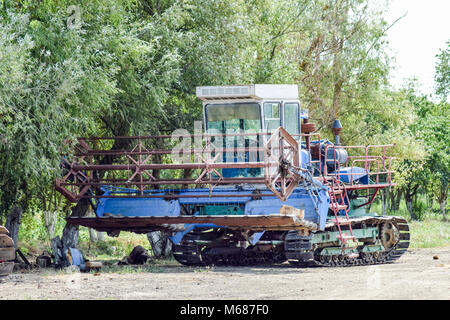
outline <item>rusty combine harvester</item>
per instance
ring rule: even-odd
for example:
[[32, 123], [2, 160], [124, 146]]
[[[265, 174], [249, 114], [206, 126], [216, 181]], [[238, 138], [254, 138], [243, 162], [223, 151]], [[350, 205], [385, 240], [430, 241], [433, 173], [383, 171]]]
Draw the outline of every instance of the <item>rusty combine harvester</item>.
[[[280, 263], [286, 261], [299, 266], [340, 266], [385, 263], [396, 260], [409, 247], [409, 230], [406, 220], [400, 217], [380, 216], [370, 211], [370, 206], [381, 188], [392, 188], [391, 158], [387, 153], [391, 145], [361, 146], [344, 146], [339, 143], [340, 123], [337, 119], [332, 127], [335, 137], [334, 144], [316, 134], [314, 124], [308, 122], [307, 110], [301, 110], [297, 85], [251, 85], [237, 86], [197, 87], [197, 95], [203, 102], [205, 132], [196, 132], [192, 135], [181, 131], [165, 136], [105, 137], [79, 138], [75, 153], [70, 160], [64, 157], [62, 162], [63, 178], [56, 180], [56, 189], [74, 203], [84, 198], [89, 199], [96, 213], [96, 217], [71, 217], [67, 219], [69, 224], [80, 225], [115, 234], [122, 230], [143, 233], [159, 230], [169, 233], [175, 259], [185, 265], [251, 265], [261, 263]], [[116, 145], [127, 145], [127, 149], [110, 149]], [[173, 148], [160, 149], [162, 144]]]

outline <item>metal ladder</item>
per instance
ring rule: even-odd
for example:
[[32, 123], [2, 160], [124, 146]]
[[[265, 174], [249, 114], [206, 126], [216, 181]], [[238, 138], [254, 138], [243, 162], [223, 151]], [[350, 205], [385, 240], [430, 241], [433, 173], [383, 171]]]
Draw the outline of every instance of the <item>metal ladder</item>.
[[[348, 193], [346, 192], [344, 183], [334, 177], [329, 178], [331, 179], [327, 179], [330, 183], [330, 187], [328, 192], [330, 197], [330, 202], [329, 207], [333, 212], [335, 217], [332, 221], [337, 228], [339, 232], [337, 238], [341, 241], [342, 245], [346, 246], [348, 241], [351, 240], [357, 244], [357, 240], [353, 233], [351, 225], [351, 221], [348, 215], [349, 207], [345, 203], [345, 199], [349, 205]], [[345, 216], [339, 216], [339, 211], [344, 211]], [[348, 230], [344, 230], [342, 230], [341, 226], [348, 226]]]

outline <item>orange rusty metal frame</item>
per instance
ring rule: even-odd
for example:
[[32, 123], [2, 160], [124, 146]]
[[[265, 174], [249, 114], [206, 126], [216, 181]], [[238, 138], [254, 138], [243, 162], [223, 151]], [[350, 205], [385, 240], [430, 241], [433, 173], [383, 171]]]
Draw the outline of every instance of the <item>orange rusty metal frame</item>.
[[[269, 133], [221, 134], [205, 134], [205, 148], [191, 148], [182, 151], [198, 157], [201, 162], [185, 163], [150, 163], [153, 155], [175, 154], [173, 150], [149, 149], [144, 146], [143, 140], [172, 138], [172, 136], [119, 137], [112, 139], [129, 139], [137, 142], [131, 151], [117, 150], [99, 150], [90, 146], [89, 142], [98, 145], [98, 141], [108, 140], [112, 138], [79, 138], [77, 148], [73, 159], [70, 163], [63, 157], [62, 167], [66, 171], [62, 178], [56, 180], [55, 188], [71, 201], [75, 202], [82, 198], [120, 197], [119, 195], [103, 196], [99, 193], [91, 192], [103, 185], [126, 186], [137, 186], [139, 193], [132, 196], [149, 197], [162, 197], [158, 195], [144, 194], [145, 187], [157, 185], [209, 185], [210, 193], [215, 185], [252, 183], [257, 184], [265, 184], [270, 189], [281, 199], [285, 200], [297, 185], [300, 178], [291, 176], [288, 171], [280, 169], [281, 164], [299, 166], [299, 147], [297, 141], [288, 134], [286, 130], [279, 127], [270, 137], [263, 147], [218, 148], [211, 141], [213, 137], [232, 137], [261, 136], [265, 138]], [[228, 168], [259, 168], [267, 170], [272, 167], [277, 173], [276, 178], [270, 177], [224, 178], [217, 169], [226, 169]], [[260, 162], [219, 162], [225, 152], [262, 152], [264, 159], [270, 158], [270, 161]], [[189, 179], [157, 179], [150, 170], [178, 170], [180, 169], [201, 169], [200, 173], [197, 178]], [[119, 171], [126, 172], [127, 178], [113, 179], [101, 177], [102, 172], [117, 172]], [[116, 158], [122, 158], [122, 163], [108, 164], [99, 164], [99, 158], [103, 156], [112, 156]], [[254, 196], [254, 194], [229, 194], [219, 196], [236, 197], [243, 197]], [[192, 138], [200, 135], [190, 135], [182, 137]], [[173, 199], [184, 195], [172, 195]], [[279, 147], [283, 152], [276, 151]], [[273, 156], [277, 152], [278, 156]]]
[[105, 217], [71, 217], [67, 218], [67, 223], [93, 228], [99, 231], [113, 231], [119, 229], [123, 231], [128, 231], [140, 233], [145, 233], [156, 230], [179, 231], [184, 230], [184, 224], [214, 224], [218, 226], [226, 225], [228, 229], [240, 230], [265, 231], [276, 230], [317, 230], [318, 226], [314, 223], [303, 219], [295, 215], [273, 214], [269, 215], [242, 215], [238, 216], [230, 215], [200, 216], [191, 216], [187, 215], [175, 216], [132, 217], [111, 216]]
[[[137, 191], [132, 197], [162, 198], [176, 199], [184, 196], [174, 193], [161, 196], [145, 192], [151, 188], [177, 185], [182, 186], [194, 185], [209, 186], [211, 195], [212, 188], [218, 185], [255, 184], [263, 184], [282, 200], [286, 200], [298, 184], [299, 178], [285, 168], [289, 166], [299, 167], [300, 142], [304, 139], [309, 142], [313, 137], [317, 138], [318, 158], [313, 161], [310, 143], [306, 143], [310, 164], [315, 165], [322, 174], [314, 177], [328, 185], [331, 178], [341, 180], [339, 168], [351, 165], [351, 172], [346, 173], [350, 181], [346, 185], [347, 190], [367, 190], [369, 199], [369, 189], [375, 189], [375, 193], [382, 188], [396, 186], [392, 181], [391, 161], [395, 158], [386, 156], [387, 149], [394, 145], [346, 146], [325, 145], [323, 155], [320, 134], [302, 134], [290, 135], [281, 127], [272, 133], [199, 134], [180, 136], [175, 138], [203, 138], [201, 147], [197, 146], [182, 151], [188, 154], [190, 159], [194, 156], [201, 161], [186, 163], [152, 163], [153, 157], [174, 154], [174, 150], [149, 148], [145, 143], [149, 144], [159, 139], [172, 139], [172, 135], [125, 137], [127, 136], [79, 138], [73, 158], [70, 162], [63, 157], [64, 176], [55, 182], [55, 188], [71, 201], [76, 202], [82, 198], [125, 197], [131, 196], [113, 195], [103, 196], [99, 188], [103, 185], [130, 187], [137, 187]], [[235, 137], [242, 139], [256, 136], [262, 145], [247, 147], [225, 148], [215, 146], [212, 140], [218, 137]], [[228, 168], [264, 168], [264, 177], [247, 177], [225, 178], [218, 169]], [[255, 162], [220, 162], [223, 154], [229, 152], [253, 152], [262, 153], [264, 160]], [[182, 169], [200, 170], [196, 178], [165, 178], [155, 177], [155, 170], [179, 170]], [[344, 149], [349, 153], [355, 149], [364, 155], [349, 155], [347, 162], [341, 165], [336, 160], [334, 151], [332, 160], [327, 158], [327, 152], [329, 148]], [[369, 177], [374, 178], [375, 184], [357, 184], [353, 176], [360, 173], [353, 172], [353, 168], [360, 162]], [[130, 150], [118, 150], [102, 149], [101, 144], [108, 148], [121, 138], [136, 142]], [[219, 197], [254, 197], [254, 194], [240, 194], [213, 195]], [[111, 164], [99, 164], [102, 157], [113, 157], [117, 159]], [[326, 165], [329, 161], [334, 162], [332, 171], [337, 173], [330, 173]], [[382, 148], [382, 155], [373, 154], [371, 151]], [[119, 177], [113, 176], [122, 171]], [[383, 176], [385, 181], [381, 181]]]

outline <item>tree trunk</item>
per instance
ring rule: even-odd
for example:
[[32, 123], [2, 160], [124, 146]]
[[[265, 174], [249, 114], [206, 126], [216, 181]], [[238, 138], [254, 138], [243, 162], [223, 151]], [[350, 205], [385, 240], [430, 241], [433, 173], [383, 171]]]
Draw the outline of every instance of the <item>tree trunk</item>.
[[147, 237], [151, 246], [151, 248], [155, 258], [164, 258], [169, 257], [172, 253], [172, 243], [169, 238], [166, 234], [160, 231], [155, 231], [147, 234]]
[[54, 264], [58, 266], [62, 266], [65, 264], [63, 259], [62, 252], [62, 245], [61, 240], [59, 236], [56, 237], [51, 239], [51, 248], [52, 248]]
[[390, 193], [390, 197], [389, 210], [392, 211], [397, 211], [399, 210], [400, 202], [402, 194], [402, 190], [400, 189], [396, 189], [398, 190], [392, 191]]
[[448, 184], [449, 183], [443, 183], [440, 188], [439, 191], [437, 199], [439, 203], [441, 212], [443, 216], [445, 221], [448, 221], [446, 214], [446, 207], [448, 195], [448, 189], [449, 191]]
[[44, 212], [44, 217], [45, 225], [49, 239], [53, 239], [54, 237], [56, 223], [57, 215], [57, 211], [50, 211], [48, 210]]
[[389, 210], [392, 211], [393, 211], [394, 203], [395, 191], [391, 191], [389, 195]]
[[[61, 239], [60, 241], [58, 236], [52, 240], [52, 246], [55, 262], [58, 265], [64, 267], [69, 265], [67, 258], [67, 252], [69, 248], [78, 248], [78, 232], [79, 228], [76, 226], [67, 224], [65, 225]], [[80, 217], [85, 215], [89, 208], [90, 203], [88, 199], [81, 199], [72, 209], [71, 217]]]
[[[96, 230], [92, 228], [88, 228], [89, 232], [90, 240], [91, 242], [95, 242], [98, 241], [98, 237], [97, 232]], [[87, 215], [85, 215], [89, 217], [93, 217], [96, 215], [92, 212], [94, 211], [89, 211]]]
[[412, 200], [407, 200], [405, 199], [407, 209], [410, 214], [411, 218], [415, 220], [416, 218], [414, 214]]
[[103, 241], [104, 241], [105, 236], [105, 232], [100, 232], [92, 228], [89, 228], [90, 241], [92, 242]]
[[103, 232], [97, 231], [97, 240], [100, 241], [104, 241], [105, 239], [105, 232]]
[[96, 230], [91, 228], [89, 228], [89, 234], [91, 243], [92, 242], [96, 242], [98, 240]]
[[394, 203], [394, 208], [392, 208], [396, 211], [398, 211], [400, 207], [400, 203], [402, 195], [402, 193], [403, 192], [399, 191], [396, 199]]
[[408, 193], [405, 193], [405, 201], [408, 212], [410, 213], [411, 219], [416, 220], [417, 220], [417, 218], [414, 212], [413, 207], [413, 196]]
[[10, 236], [14, 242], [15, 249], [17, 249], [18, 243], [18, 235], [21, 222], [21, 219], [23, 211], [22, 207], [18, 206], [13, 206], [11, 209], [10, 213], [7, 218], [5, 223], [5, 227], [9, 230], [10, 234]]
[[443, 215], [445, 221], [448, 221], [446, 214], [446, 202], [447, 202], [445, 198], [444, 200], [439, 203], [440, 204], [440, 208]]

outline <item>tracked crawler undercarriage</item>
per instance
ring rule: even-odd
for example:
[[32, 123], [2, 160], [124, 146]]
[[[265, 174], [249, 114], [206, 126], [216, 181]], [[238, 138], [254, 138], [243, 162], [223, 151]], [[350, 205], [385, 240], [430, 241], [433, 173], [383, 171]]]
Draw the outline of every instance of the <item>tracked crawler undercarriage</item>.
[[351, 219], [354, 233], [362, 235], [353, 246], [342, 247], [334, 236], [337, 231], [333, 223], [327, 224], [325, 230], [305, 236], [296, 231], [278, 232], [271, 232], [267, 234], [254, 245], [246, 247], [242, 247], [242, 239], [238, 234], [226, 229], [195, 229], [186, 235], [181, 243], [174, 247], [174, 258], [182, 264], [192, 266], [221, 265], [230, 265], [243, 266], [263, 264], [274, 264], [289, 261], [292, 265], [304, 267], [336, 267], [379, 264], [392, 262], [399, 258], [409, 247], [409, 228], [406, 220], [400, 217], [363, 217]]

